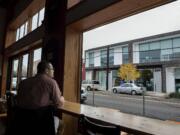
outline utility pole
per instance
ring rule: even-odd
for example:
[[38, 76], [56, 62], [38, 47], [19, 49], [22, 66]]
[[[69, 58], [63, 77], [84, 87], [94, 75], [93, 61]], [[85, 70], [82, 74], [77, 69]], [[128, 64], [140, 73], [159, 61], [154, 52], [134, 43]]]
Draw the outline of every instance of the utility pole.
[[109, 79], [108, 81], [109, 75], [109, 45], [107, 48], [107, 61], [106, 66], [107, 64], [106, 69], [106, 90], [108, 90], [108, 83]]

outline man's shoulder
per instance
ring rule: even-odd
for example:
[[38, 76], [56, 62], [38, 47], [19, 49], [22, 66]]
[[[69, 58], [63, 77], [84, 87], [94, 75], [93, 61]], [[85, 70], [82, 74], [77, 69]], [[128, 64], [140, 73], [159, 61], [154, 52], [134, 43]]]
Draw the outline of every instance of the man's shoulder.
[[52, 84], [56, 84], [56, 82], [53, 78], [49, 77], [46, 75], [45, 75], [41, 77], [45, 82]]

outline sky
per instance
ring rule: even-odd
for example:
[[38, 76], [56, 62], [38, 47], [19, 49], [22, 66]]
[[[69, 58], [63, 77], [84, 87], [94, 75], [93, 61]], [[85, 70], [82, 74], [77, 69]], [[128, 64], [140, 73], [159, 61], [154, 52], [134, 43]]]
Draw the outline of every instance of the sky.
[[129, 17], [115, 22], [111, 23], [83, 33], [83, 51], [89, 49], [93, 48], [112, 44], [126, 41], [154, 35], [180, 30], [180, 0], [177, 0], [177, 1], [158, 7]]

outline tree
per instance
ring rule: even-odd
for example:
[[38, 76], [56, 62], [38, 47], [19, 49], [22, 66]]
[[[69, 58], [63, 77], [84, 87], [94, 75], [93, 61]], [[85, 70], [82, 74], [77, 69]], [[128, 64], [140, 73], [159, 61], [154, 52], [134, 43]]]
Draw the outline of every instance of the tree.
[[135, 66], [136, 65], [130, 64], [123, 64], [119, 69], [118, 76], [122, 79], [128, 82], [128, 81], [135, 80], [140, 77], [140, 72], [138, 71], [137, 70]]

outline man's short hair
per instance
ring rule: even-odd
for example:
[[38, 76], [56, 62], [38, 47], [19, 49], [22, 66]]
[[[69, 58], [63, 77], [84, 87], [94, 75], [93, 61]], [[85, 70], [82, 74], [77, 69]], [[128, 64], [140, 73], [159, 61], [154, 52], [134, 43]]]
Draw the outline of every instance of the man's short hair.
[[43, 61], [39, 62], [39, 63], [37, 67], [37, 73], [45, 73], [45, 70], [49, 68], [49, 65], [50, 63], [46, 61]]

